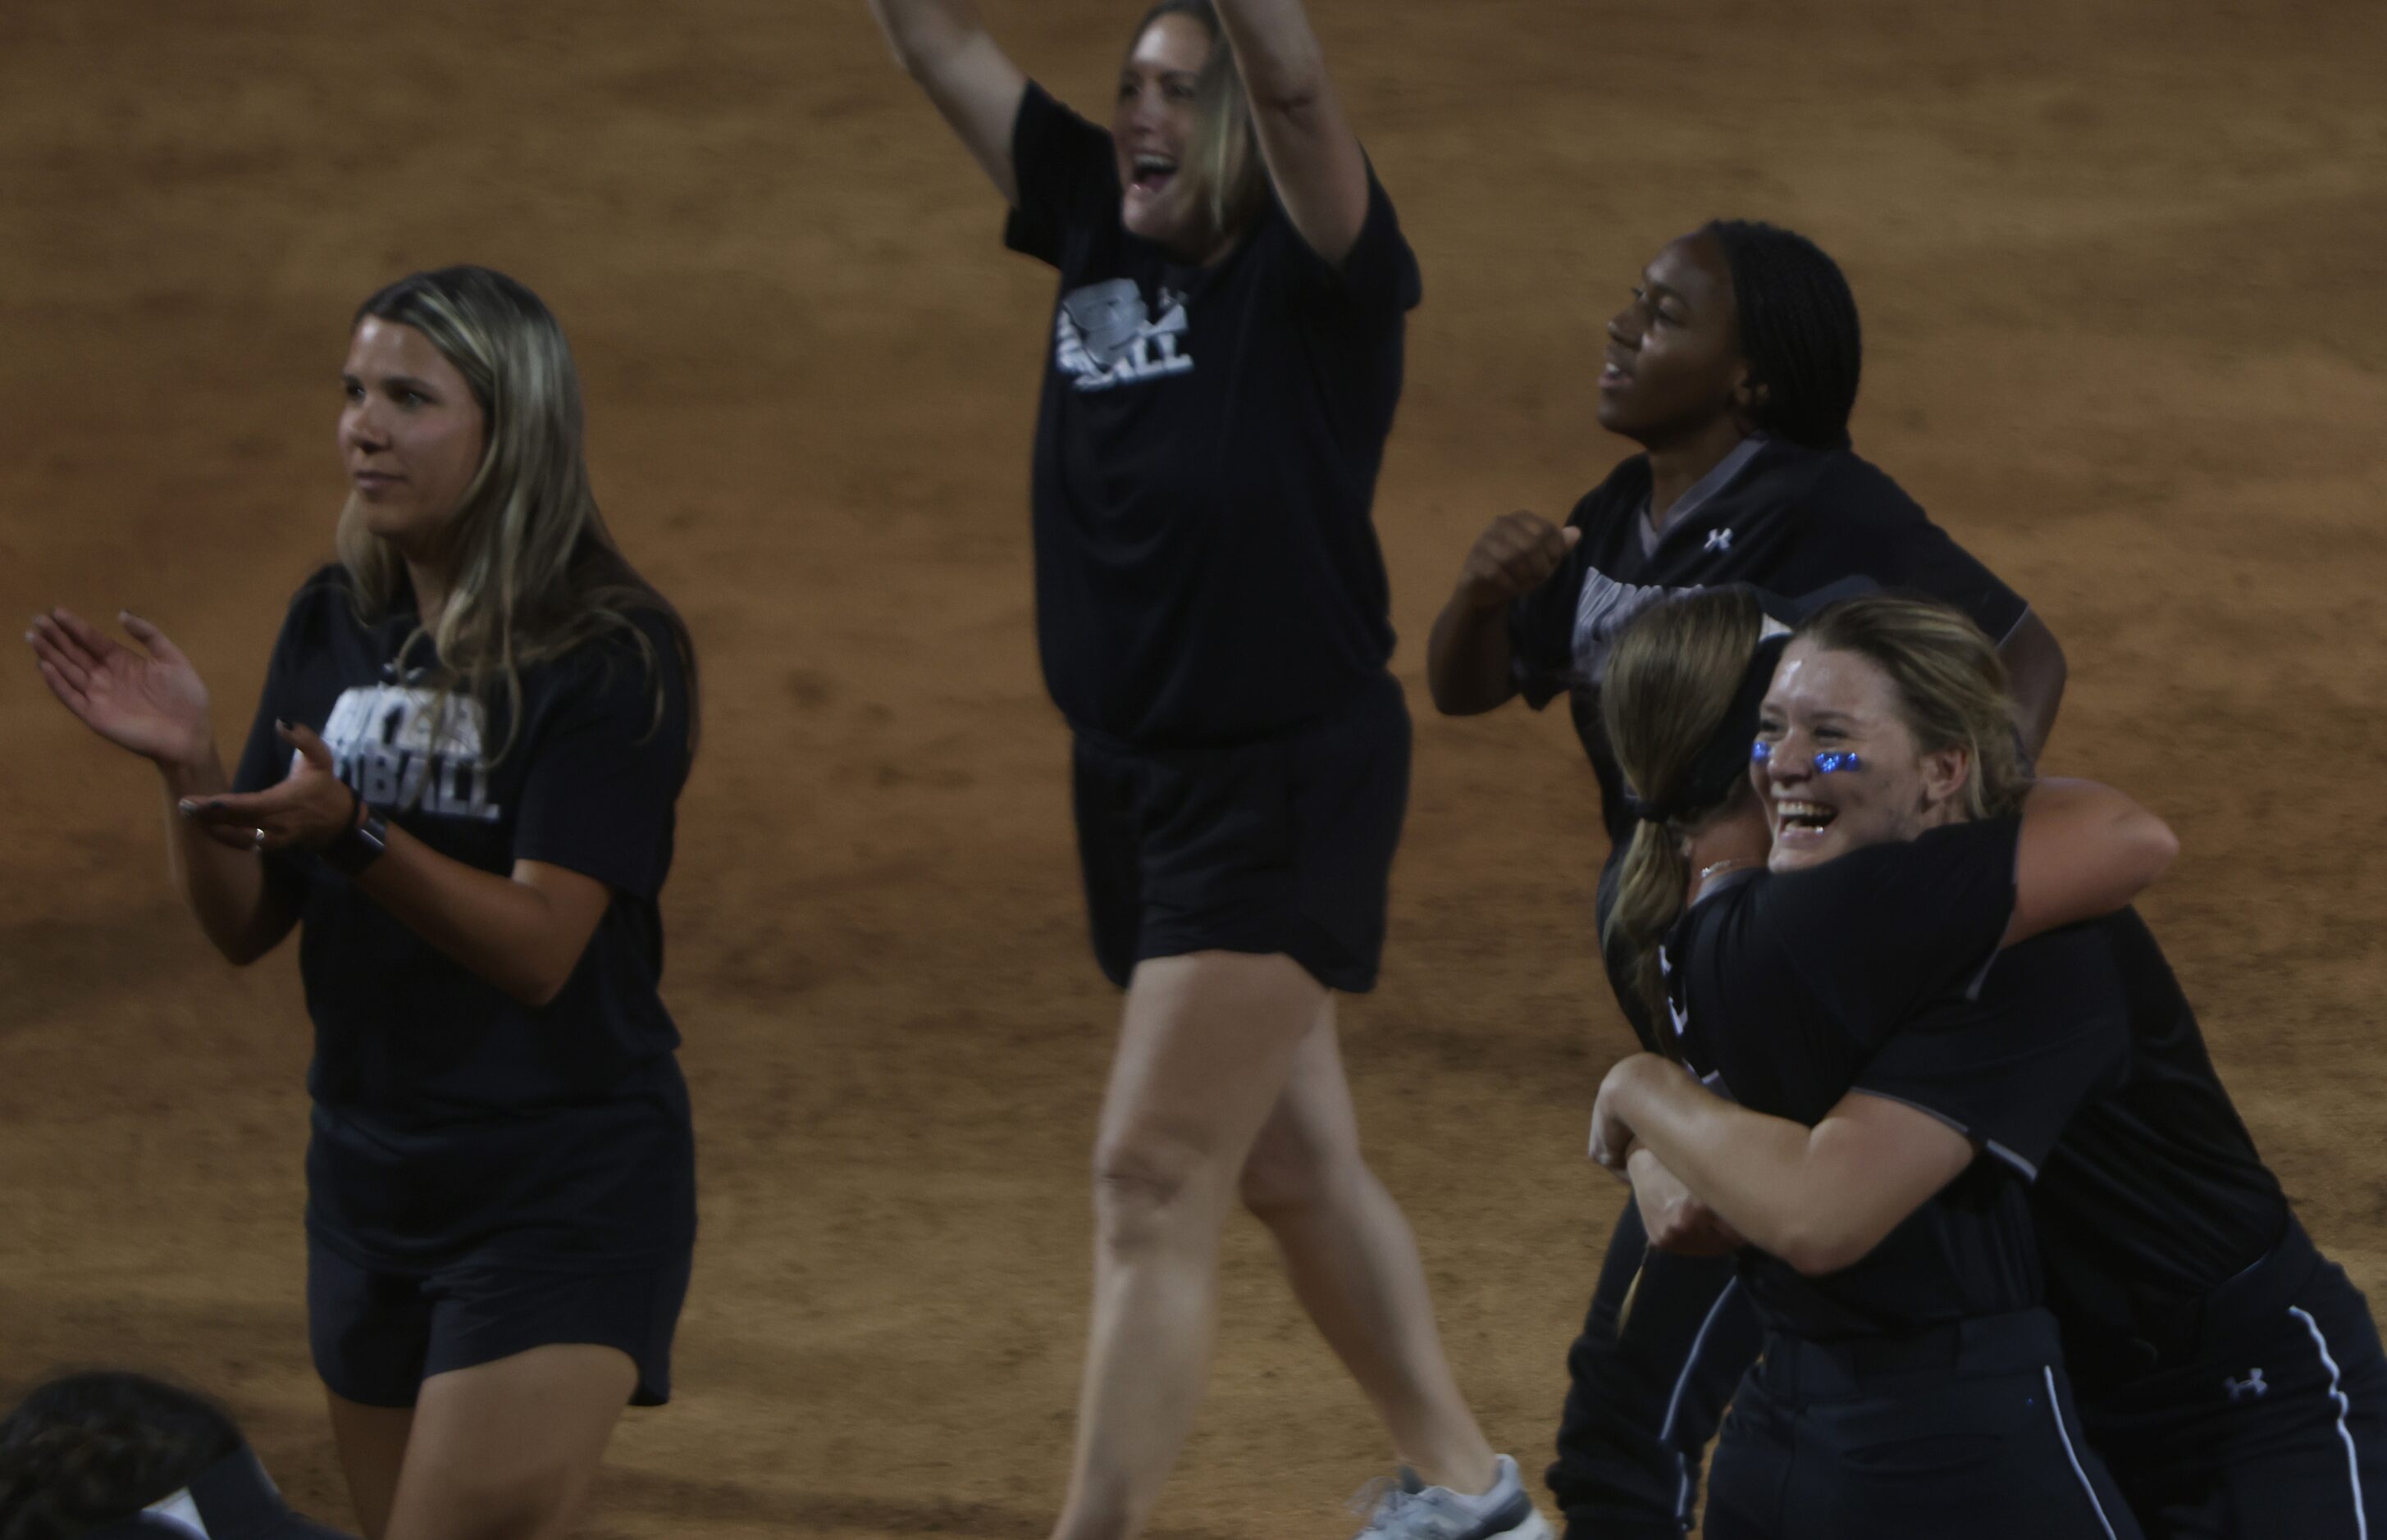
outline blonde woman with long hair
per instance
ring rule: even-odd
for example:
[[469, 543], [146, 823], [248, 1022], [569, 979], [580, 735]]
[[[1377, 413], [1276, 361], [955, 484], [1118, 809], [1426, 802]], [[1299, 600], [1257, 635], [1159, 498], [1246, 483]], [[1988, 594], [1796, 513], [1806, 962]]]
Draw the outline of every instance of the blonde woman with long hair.
[[[1707, 1532], [1713, 1534], [2126, 1534], [2133, 1512], [2149, 1534], [2357, 1536], [2372, 1531], [2387, 1483], [2387, 1360], [2363, 1296], [2306, 1235], [2217, 1078], [2191, 1005], [2145, 922], [2128, 909], [2031, 937], [2105, 906], [2171, 848], [2159, 825], [2115, 792], [2021, 779], [2007, 733], [2012, 703], [1987, 637], [1951, 609], [1880, 597], [1829, 606], [1802, 623], [1775, 666], [1760, 656], [1751, 608], [1717, 594], [1655, 612], [1627, 635], [1605, 707], [1646, 812], [1614, 923], [1661, 1006], [1678, 1059], [1711, 1078], [1706, 1089], [1655, 1054], [1625, 1060], [1602, 1087], [1594, 1139], [1632, 1178], [1656, 1244], [1706, 1250], [1748, 1240], [1737, 1272], [1773, 1331], [1763, 1363], [1745, 1382], [1717, 1455]], [[1682, 769], [1702, 735], [1719, 761], [1756, 764], [1723, 789]], [[2128, 1505], [2087, 1512], [2095, 1451]], [[2005, 949], [1967, 996], [1947, 996], [1944, 980], [1972, 974], [2002, 931]]]
[[359, 1521], [369, 1540], [527, 1540], [562, 1534], [581, 1501], [623, 1407], [667, 1399], [671, 1339], [688, 1275], [695, 1219], [690, 1117], [673, 1022], [661, 1002], [658, 895], [671, 862], [675, 806], [695, 740], [694, 657], [684, 625], [615, 547], [588, 488], [578, 376], [558, 323], [530, 290], [489, 270], [461, 266], [402, 279], [364, 302], [350, 329], [337, 437], [351, 488], [336, 531], [339, 561], [312, 575], [292, 601], [236, 770], [224, 774], [200, 673], [154, 624], [124, 614], [131, 649], [61, 608], [37, 620], [29, 638], [52, 692], [95, 732], [159, 768], [172, 875], [208, 938], [235, 965], [257, 961], [296, 929], [315, 1041], [307, 1221], [310, 1341]]
[[1010, 206], [1005, 244], [1058, 271], [1049, 326], [1031, 486], [1040, 652], [1051, 694], [1074, 733], [1074, 803], [1095, 954], [1127, 1001], [1093, 1157], [1097, 1240], [1093, 1306], [1069, 1492], [1055, 1533], [1065, 1540], [1117, 1540], [1140, 1529], [1190, 1428], [1211, 1356], [1221, 1228], [1239, 1199], [1271, 1229], [1297, 1295], [1371, 1400], [1414, 1474], [1386, 1490], [1370, 1530], [1474, 1540], [1546, 1532], [1509, 1458], [1495, 1456], [1462, 1398], [1440, 1346], [1419, 1252], [1400, 1211], [1363, 1161], [1336, 1043], [1334, 994], [1374, 986], [1407, 788], [1410, 726], [1389, 660], [1388, 585], [1371, 522], [1372, 491], [1401, 387], [1406, 313], [1421, 295], [1416, 259], [1346, 119], [1298, 0], [1162, 0], [1130, 32], [1105, 128], [1067, 110], [1009, 61], [966, 0], [871, 0], [896, 52]]

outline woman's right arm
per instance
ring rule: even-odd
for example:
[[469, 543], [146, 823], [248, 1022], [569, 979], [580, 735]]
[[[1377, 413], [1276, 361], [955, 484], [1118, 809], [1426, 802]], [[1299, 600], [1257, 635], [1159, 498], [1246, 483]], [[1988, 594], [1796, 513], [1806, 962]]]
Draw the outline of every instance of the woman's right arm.
[[971, 0], [870, 0], [870, 7], [903, 68], [918, 82], [1007, 201], [1017, 207], [1020, 197], [1012, 152], [1012, 132], [1028, 82], [1025, 74], [1003, 53], [984, 26]]
[[2009, 945], [2054, 928], [2112, 913], [2127, 905], [2157, 878], [2179, 852], [2178, 839], [2163, 820], [2125, 794], [2099, 783], [2072, 779], [2040, 779], [2033, 784], [2024, 802], [2015, 859], [2015, 903], [2003, 944]]
[[295, 911], [265, 876], [264, 858], [256, 848], [228, 845], [177, 810], [182, 800], [221, 794], [230, 786], [211, 732], [207, 688], [187, 658], [157, 628], [129, 613], [120, 617], [128, 632], [144, 646], [147, 657], [138, 656], [62, 608], [36, 618], [27, 635], [45, 683], [66, 707], [102, 738], [152, 761], [161, 774], [170, 872], [209, 940], [233, 963], [245, 966], [268, 953], [286, 936], [297, 921]]
[[1429, 635], [1427, 665], [1430, 692], [1438, 711], [1446, 715], [1476, 714], [1493, 710], [1517, 694], [1508, 611], [1512, 600], [1533, 591], [1558, 572], [1582, 534], [1573, 525], [1557, 526], [1526, 511], [1497, 518], [1471, 549], [1458, 584]]

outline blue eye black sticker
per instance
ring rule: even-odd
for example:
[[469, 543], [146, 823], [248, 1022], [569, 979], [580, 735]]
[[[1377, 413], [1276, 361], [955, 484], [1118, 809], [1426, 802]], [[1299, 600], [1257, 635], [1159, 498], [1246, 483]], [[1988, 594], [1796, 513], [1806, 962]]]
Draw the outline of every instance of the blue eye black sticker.
[[[1858, 752], [1851, 751], [1819, 752], [1813, 758], [1814, 767], [1818, 774], [1828, 775], [1842, 772], [1856, 772], [1863, 767]], [[1770, 762], [1774, 747], [1762, 738], [1752, 741], [1750, 751], [1751, 763], [1762, 764]]]

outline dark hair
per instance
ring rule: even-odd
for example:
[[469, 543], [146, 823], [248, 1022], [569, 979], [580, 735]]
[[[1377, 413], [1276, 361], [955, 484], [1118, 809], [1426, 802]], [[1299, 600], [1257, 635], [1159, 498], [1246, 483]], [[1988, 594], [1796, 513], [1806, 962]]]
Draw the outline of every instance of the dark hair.
[[85, 1371], [57, 1378], [34, 1389], [0, 1423], [0, 1540], [69, 1540], [96, 1525], [129, 1516], [184, 1487], [201, 1471], [239, 1450], [244, 1443], [231, 1416], [203, 1397], [148, 1377], [126, 1371]]
[[1730, 269], [1743, 355], [1762, 393], [1752, 414], [1757, 426], [1773, 435], [1805, 447], [1826, 449], [1849, 448], [1848, 422], [1858, 392], [1862, 360], [1862, 335], [1855, 300], [1844, 275], [1833, 259], [1805, 236], [1762, 221], [1717, 220], [1702, 228], [1721, 245]]

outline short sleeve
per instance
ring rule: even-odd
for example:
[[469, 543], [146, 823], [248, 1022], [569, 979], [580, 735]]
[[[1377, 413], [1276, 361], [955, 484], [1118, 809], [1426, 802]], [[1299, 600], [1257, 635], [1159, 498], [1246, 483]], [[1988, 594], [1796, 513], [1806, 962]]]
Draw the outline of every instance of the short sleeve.
[[292, 688], [302, 665], [309, 597], [303, 590], [292, 606], [274, 645], [262, 691], [232, 783], [234, 792], [246, 794], [268, 789], [287, 778], [294, 749], [277, 734], [276, 723], [289, 714]]
[[[587, 645], [560, 671], [556, 698], [539, 709], [518, 805], [513, 855], [576, 870], [634, 898], [651, 899], [661, 890], [670, 859], [676, 801], [687, 770], [689, 717], [685, 673], [670, 631], [652, 617], [638, 617], [654, 656], [651, 667], [627, 642], [614, 637]], [[659, 671], [665, 698], [658, 723], [653, 692]]]
[[1402, 231], [1393, 204], [1370, 163], [1368, 168], [1368, 206], [1360, 232], [1339, 266], [1328, 262], [1304, 241], [1279, 207], [1270, 216], [1283, 221], [1286, 240], [1295, 250], [1295, 264], [1302, 282], [1312, 290], [1333, 295], [1362, 314], [1386, 319], [1396, 318], [1419, 306], [1423, 296], [1420, 265]]
[[1013, 128], [1011, 150], [1019, 202], [1008, 214], [1004, 234], [1005, 246], [1058, 267], [1064, 263], [1068, 231], [1095, 218], [1116, 219], [1119, 194], [1110, 133], [1065, 107], [1032, 81], [1024, 91]]
[[2130, 1038], [2127, 997], [2100, 925], [2070, 927], [2020, 944], [1992, 963], [1977, 1001], [1951, 998], [1931, 1005], [1890, 1035], [1859, 1077], [1853, 1089], [1913, 1105], [1945, 1122], [2032, 1180], [2078, 1110], [2117, 1084], [2128, 1059]]
[[1994, 642], [2002, 644], [2029, 611], [2027, 602], [1927, 517], [1920, 507], [1893, 486], [1894, 500], [1885, 508], [1869, 499], [1852, 500], [1852, 506], [1872, 506], [1874, 528], [1860, 536], [1863, 571], [1884, 588], [1908, 590], [1939, 600], [1964, 612]]
[[2019, 818], [2012, 815], [1931, 829], [1917, 839], [1867, 847], [1819, 866], [1776, 877], [1763, 888], [1762, 929], [1815, 1001], [1862, 1046], [1878, 1045], [1895, 1028], [1942, 994], [1968, 990], [1995, 953], [2013, 917]]
[[[323, 645], [320, 623], [323, 605], [343, 603], [343, 592], [326, 571], [316, 575], [294, 596], [272, 650], [259, 701], [232, 779], [232, 791], [246, 794], [272, 789], [288, 776], [295, 750], [278, 736], [276, 722], [298, 714], [294, 700], [310, 649]], [[292, 849], [269, 852], [264, 857], [269, 879], [288, 894], [304, 886], [309, 860], [302, 852]]]

